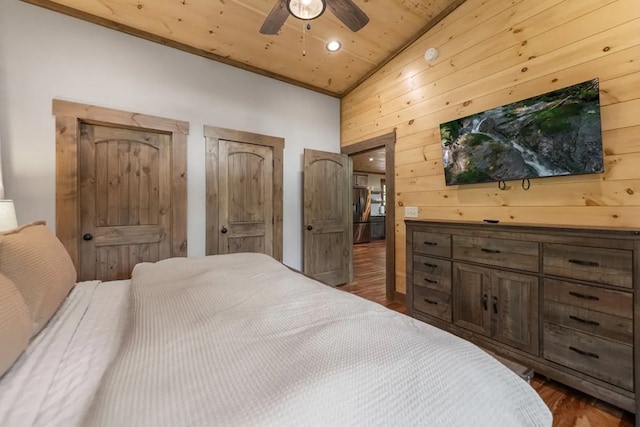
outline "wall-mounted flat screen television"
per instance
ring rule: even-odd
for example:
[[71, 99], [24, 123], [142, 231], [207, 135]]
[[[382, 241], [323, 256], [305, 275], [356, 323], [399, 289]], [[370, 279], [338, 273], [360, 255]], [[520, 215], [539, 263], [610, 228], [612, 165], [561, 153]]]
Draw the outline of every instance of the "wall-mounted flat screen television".
[[440, 125], [445, 180], [447, 185], [453, 185], [516, 180], [564, 175], [602, 173], [604, 169], [598, 79], [593, 79], [585, 82], [445, 123]]

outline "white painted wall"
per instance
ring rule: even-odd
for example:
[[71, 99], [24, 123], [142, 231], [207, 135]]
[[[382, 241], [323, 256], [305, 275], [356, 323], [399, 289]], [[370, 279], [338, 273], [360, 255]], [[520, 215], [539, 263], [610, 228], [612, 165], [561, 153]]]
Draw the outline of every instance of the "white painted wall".
[[205, 253], [205, 176], [203, 128], [205, 124], [276, 136], [285, 137], [284, 176], [284, 263], [301, 269], [302, 247], [301, 200], [302, 188], [302, 155], [304, 147], [338, 153], [340, 149], [340, 121], [339, 100], [82, 21], [14, 0], [1, 0], [0, 5], [0, 138], [6, 198], [14, 198], [19, 224], [42, 218], [53, 228], [55, 217], [55, 123], [50, 107], [54, 98], [182, 120], [191, 122], [188, 142], [188, 256], [199, 256]]

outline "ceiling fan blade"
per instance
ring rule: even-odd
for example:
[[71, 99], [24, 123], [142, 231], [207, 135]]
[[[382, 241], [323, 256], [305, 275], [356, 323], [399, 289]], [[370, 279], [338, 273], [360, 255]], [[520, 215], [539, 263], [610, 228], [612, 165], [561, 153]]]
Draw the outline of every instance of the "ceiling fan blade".
[[352, 31], [356, 32], [365, 26], [369, 21], [368, 16], [351, 0], [326, 0], [327, 5], [335, 16], [339, 19]]
[[269, 14], [266, 18], [259, 32], [266, 35], [273, 35], [277, 34], [282, 27], [284, 23], [289, 15], [288, 10], [286, 6], [286, 0], [277, 0], [277, 1], [273, 8]]

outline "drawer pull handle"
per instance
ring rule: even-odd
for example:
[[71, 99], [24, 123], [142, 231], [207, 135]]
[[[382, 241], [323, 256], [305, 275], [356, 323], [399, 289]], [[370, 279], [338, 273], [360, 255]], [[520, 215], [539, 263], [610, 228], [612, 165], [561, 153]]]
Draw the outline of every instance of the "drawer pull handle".
[[493, 254], [498, 254], [502, 252], [500, 250], [496, 250], [485, 248], [480, 248], [482, 252]]
[[424, 281], [429, 282], [427, 283], [437, 284], [438, 282], [439, 281], [428, 279], [429, 278], [424, 278]]
[[487, 311], [488, 309], [488, 295], [486, 294], [484, 294], [482, 300], [484, 311]]
[[599, 326], [600, 324], [600, 323], [595, 321], [582, 319], [576, 316], [570, 315], [569, 318], [578, 322], [589, 325], [595, 326]]
[[496, 314], [498, 313], [498, 301], [497, 297], [493, 297], [493, 313]]
[[579, 349], [572, 346], [570, 346], [569, 349], [583, 356], [599, 359], [599, 355], [594, 353], [584, 351]]
[[424, 301], [429, 304], [434, 305], [438, 305], [438, 302], [433, 300], [431, 300], [427, 298], [425, 298]]
[[436, 242], [424, 241], [424, 244], [430, 246], [436, 246], [439, 244]]
[[570, 290], [569, 294], [576, 297], [589, 300], [599, 301], [599, 297], [590, 295], [587, 295], [571, 291]]
[[569, 259], [568, 262], [571, 263], [583, 266], [594, 267], [598, 267], [600, 264], [598, 262], [588, 261], [576, 259]]
[[426, 263], [425, 261], [424, 265], [426, 266], [434, 269], [438, 267], [438, 265], [430, 263]]

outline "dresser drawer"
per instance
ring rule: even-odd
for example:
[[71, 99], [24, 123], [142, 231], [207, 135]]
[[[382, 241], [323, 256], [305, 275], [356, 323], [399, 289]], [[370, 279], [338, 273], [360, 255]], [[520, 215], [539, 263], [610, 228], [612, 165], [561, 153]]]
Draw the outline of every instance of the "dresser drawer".
[[633, 345], [633, 323], [631, 319], [616, 316], [582, 308], [575, 306], [556, 303], [545, 299], [544, 304], [544, 321], [550, 323], [567, 327], [572, 329], [582, 331], [603, 338], [629, 345]]
[[418, 253], [433, 255], [444, 257], [451, 257], [451, 238], [450, 234], [415, 231], [413, 233], [413, 252]]
[[633, 319], [633, 298], [632, 293], [599, 288], [598, 287], [573, 283], [548, 278], [544, 280], [544, 299], [550, 301], [561, 303], [629, 319]]
[[421, 256], [419, 255], [413, 255], [413, 284], [439, 290], [446, 293], [451, 293], [451, 261]]
[[534, 272], [539, 271], [539, 256], [538, 243], [512, 240], [489, 238], [481, 238], [453, 235], [453, 257], [457, 259], [497, 266]]
[[617, 343], [556, 325], [544, 323], [544, 358], [562, 365], [633, 392], [633, 347]]
[[438, 317], [451, 323], [451, 298], [449, 294], [417, 286], [413, 286], [413, 309], [417, 310], [423, 313]]
[[543, 265], [544, 273], [560, 276], [603, 283], [621, 287], [632, 288], [632, 276], [633, 262], [632, 251], [624, 250], [586, 247], [558, 244], [543, 244]]

